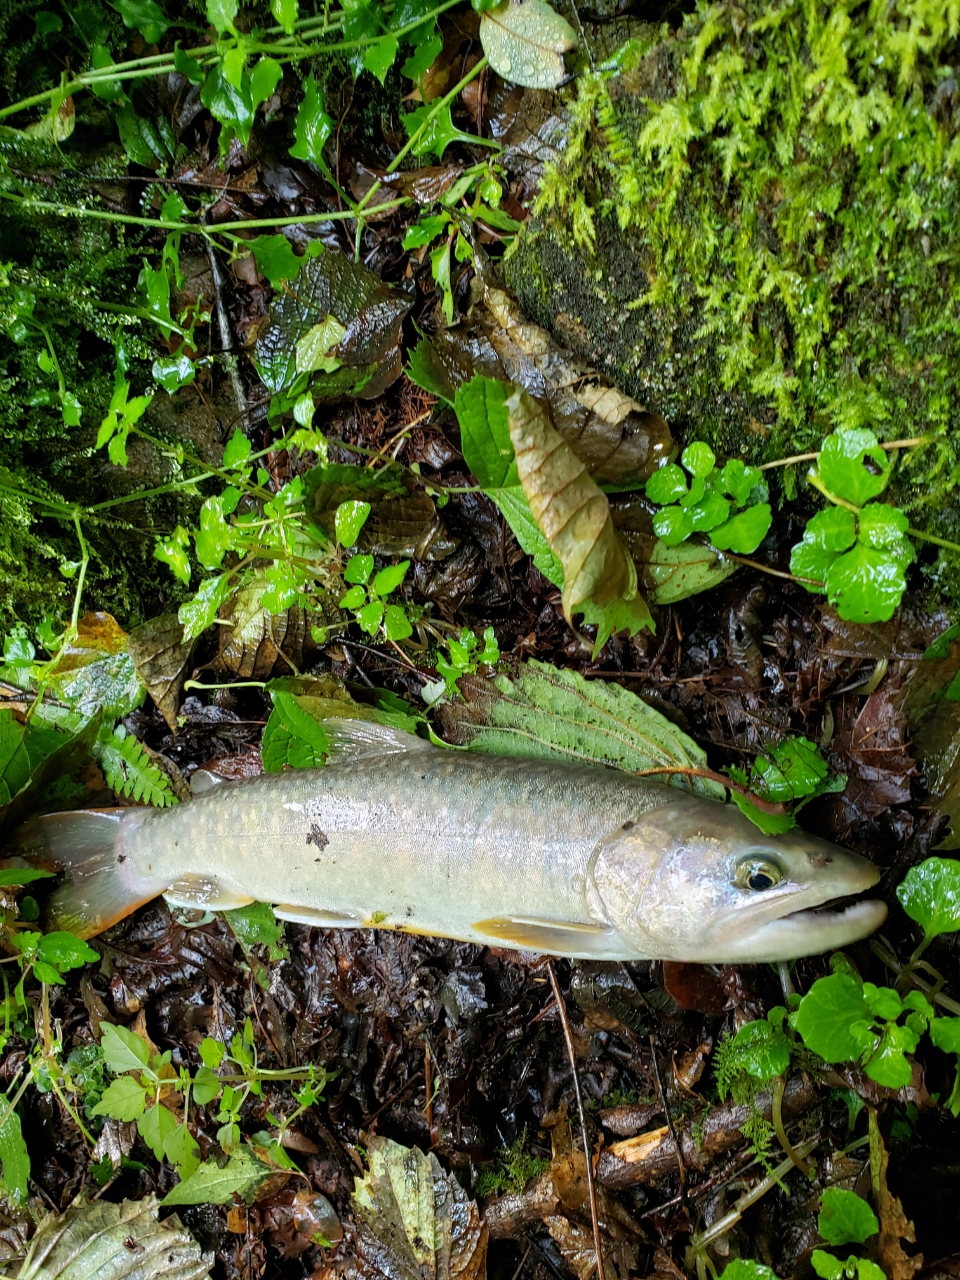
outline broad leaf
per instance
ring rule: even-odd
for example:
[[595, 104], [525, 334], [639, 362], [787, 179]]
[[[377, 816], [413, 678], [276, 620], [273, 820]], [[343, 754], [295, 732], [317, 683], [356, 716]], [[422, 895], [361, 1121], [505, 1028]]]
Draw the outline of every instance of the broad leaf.
[[879, 1231], [879, 1223], [875, 1213], [864, 1199], [854, 1192], [831, 1186], [823, 1192], [817, 1226], [818, 1231], [823, 1240], [832, 1245], [842, 1245], [852, 1243], [862, 1244], [872, 1235]]
[[481, 43], [492, 67], [503, 78], [523, 87], [535, 89], [556, 89], [567, 76], [562, 54], [576, 47], [576, 36], [570, 24], [543, 0], [508, 1], [484, 12], [481, 17], [480, 34]]
[[927, 938], [960, 930], [960, 861], [932, 856], [910, 870], [897, 890], [897, 896], [907, 915], [921, 925]]
[[162, 1201], [162, 1205], [225, 1204], [233, 1203], [235, 1195], [247, 1204], [252, 1204], [260, 1187], [274, 1172], [273, 1168], [256, 1158], [247, 1147], [241, 1146], [232, 1154], [224, 1167], [220, 1168], [214, 1160], [208, 1160], [189, 1177], [180, 1182]]

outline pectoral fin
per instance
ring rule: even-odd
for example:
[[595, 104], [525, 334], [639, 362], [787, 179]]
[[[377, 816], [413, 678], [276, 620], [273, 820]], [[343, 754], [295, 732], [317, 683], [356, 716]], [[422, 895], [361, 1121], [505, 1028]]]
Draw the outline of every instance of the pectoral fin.
[[163, 894], [164, 899], [172, 906], [190, 909], [199, 908], [217, 910], [232, 910], [246, 906], [256, 900], [222, 883], [214, 876], [204, 876], [197, 874], [186, 874], [174, 882]]
[[273, 909], [277, 918], [285, 921], [310, 925], [321, 928], [338, 929], [361, 927], [361, 920], [357, 916], [344, 912], [330, 911], [292, 904], [278, 904]]
[[617, 949], [618, 936], [612, 928], [579, 921], [563, 921], [522, 917], [497, 917], [474, 923], [472, 929], [490, 939], [491, 943], [549, 954], [576, 957], [611, 954]]

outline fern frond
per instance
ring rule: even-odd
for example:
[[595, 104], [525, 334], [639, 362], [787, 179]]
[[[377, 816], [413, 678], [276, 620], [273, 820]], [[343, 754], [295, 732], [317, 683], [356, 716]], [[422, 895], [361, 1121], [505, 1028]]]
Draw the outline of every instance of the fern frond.
[[94, 748], [94, 755], [103, 771], [109, 786], [118, 794], [159, 807], [169, 806], [177, 802], [168, 778], [151, 760], [143, 745], [120, 724], [113, 728], [106, 724], [98, 736]]

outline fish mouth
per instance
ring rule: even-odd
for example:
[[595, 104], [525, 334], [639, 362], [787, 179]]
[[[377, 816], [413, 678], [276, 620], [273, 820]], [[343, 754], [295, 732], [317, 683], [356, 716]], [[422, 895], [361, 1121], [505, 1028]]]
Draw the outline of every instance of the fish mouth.
[[839, 948], [860, 940], [875, 931], [887, 919], [887, 906], [879, 900], [860, 900], [842, 905], [832, 903], [789, 913], [763, 925], [756, 937], [755, 945], [764, 952], [764, 960], [786, 960]]

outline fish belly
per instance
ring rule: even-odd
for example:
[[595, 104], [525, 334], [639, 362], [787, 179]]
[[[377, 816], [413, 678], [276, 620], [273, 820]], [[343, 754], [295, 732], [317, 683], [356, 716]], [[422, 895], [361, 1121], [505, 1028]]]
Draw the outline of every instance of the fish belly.
[[[528, 937], [534, 950], [539, 933], [504, 927], [499, 935], [476, 925], [490, 921], [557, 922], [573, 928], [573, 943], [557, 952], [627, 959], [632, 953], [610, 927], [589, 891], [590, 863], [599, 841], [645, 810], [676, 799], [678, 792], [594, 767], [437, 751], [369, 758], [323, 769], [287, 771], [217, 788], [179, 807], [150, 814], [138, 833], [133, 854], [151, 875], [169, 875], [170, 884], [192, 876], [240, 896], [279, 905], [287, 916], [335, 926], [381, 927], [515, 947]], [[576, 950], [577, 927], [599, 934]]]

